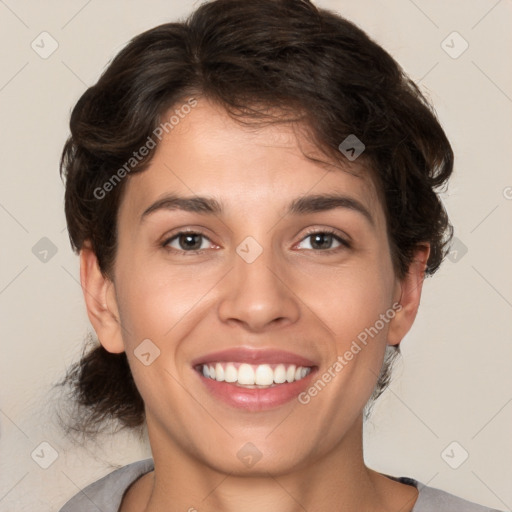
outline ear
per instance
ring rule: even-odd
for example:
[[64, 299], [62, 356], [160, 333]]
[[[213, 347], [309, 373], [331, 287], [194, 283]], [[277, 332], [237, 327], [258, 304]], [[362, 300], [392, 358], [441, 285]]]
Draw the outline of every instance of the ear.
[[388, 340], [388, 345], [399, 345], [404, 337], [410, 329], [416, 317], [420, 301], [426, 266], [430, 252], [430, 244], [422, 244], [417, 247], [407, 273], [404, 278], [398, 281], [395, 292], [395, 303], [401, 304], [401, 309], [397, 309], [395, 316], [389, 323]]
[[120, 353], [124, 351], [124, 345], [121, 334], [121, 327], [120, 323], [114, 283], [108, 278], [104, 276], [99, 267], [98, 260], [88, 240], [84, 245], [80, 252], [80, 278], [88, 315], [90, 321], [102, 346], [108, 351], [112, 353]]

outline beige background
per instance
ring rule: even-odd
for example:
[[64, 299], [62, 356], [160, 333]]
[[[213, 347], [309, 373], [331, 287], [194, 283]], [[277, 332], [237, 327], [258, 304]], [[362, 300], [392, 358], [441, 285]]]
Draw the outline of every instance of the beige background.
[[[441, 1], [409, 0], [376, 1], [318, 0], [317, 5], [334, 9], [354, 21], [383, 45], [421, 85], [433, 102], [456, 152], [456, 171], [450, 187], [443, 197], [460, 241], [455, 254], [425, 286], [423, 301], [415, 326], [402, 344], [403, 363], [397, 365], [393, 384], [379, 400], [365, 431], [365, 455], [368, 465], [387, 474], [414, 477], [427, 484], [502, 510], [512, 510], [512, 371], [512, 272], [510, 267], [512, 198], [512, 74], [510, 64], [512, 49], [512, 3], [508, 0]], [[58, 164], [71, 108], [86, 88], [94, 83], [108, 62], [131, 37], [158, 24], [184, 16], [199, 2], [171, 0], [41, 1], [0, 0], [1, 67], [0, 71], [1, 147], [0, 215], [2, 243], [0, 274], [1, 341], [0, 380], [0, 511], [55, 511], [79, 489], [121, 465], [150, 456], [149, 448], [125, 433], [81, 449], [65, 439], [52, 418], [53, 395], [50, 388], [78, 356], [89, 326], [78, 281], [78, 258], [70, 251], [63, 211], [63, 186], [58, 175]], [[455, 60], [446, 53], [440, 43], [455, 30], [469, 43], [469, 48]], [[58, 50], [43, 60], [30, 45], [45, 30], [58, 42]], [[30, 456], [44, 442], [49, 443], [59, 456], [46, 470]], [[43, 263], [31, 250], [43, 236], [51, 240], [58, 252]], [[453, 440], [457, 442], [450, 461], [458, 461], [464, 448], [470, 457], [455, 470], [441, 456]], [[462, 39], [447, 39], [452, 52], [462, 48]]]

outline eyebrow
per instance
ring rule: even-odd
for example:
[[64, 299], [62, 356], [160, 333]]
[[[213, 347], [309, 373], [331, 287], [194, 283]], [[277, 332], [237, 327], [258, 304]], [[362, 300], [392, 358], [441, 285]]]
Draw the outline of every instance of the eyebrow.
[[[343, 208], [357, 212], [364, 216], [367, 221], [373, 226], [375, 226], [375, 221], [367, 208], [359, 201], [354, 198], [348, 196], [336, 194], [317, 194], [300, 197], [294, 200], [288, 205], [285, 214], [300, 215], [327, 211], [339, 208]], [[214, 215], [221, 215], [223, 212], [222, 204], [214, 198], [201, 196], [190, 196], [186, 197], [172, 194], [158, 200], [149, 206], [141, 215], [141, 221], [154, 212], [161, 210], [180, 210], [194, 213]]]

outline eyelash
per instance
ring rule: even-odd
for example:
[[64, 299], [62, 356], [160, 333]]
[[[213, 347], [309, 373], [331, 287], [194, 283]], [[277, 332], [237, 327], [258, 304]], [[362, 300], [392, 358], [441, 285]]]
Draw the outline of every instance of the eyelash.
[[[348, 241], [342, 238], [332, 229], [327, 228], [325, 229], [314, 229], [307, 231], [301, 240], [301, 242], [311, 236], [317, 234], [323, 234], [332, 235], [335, 240], [341, 244], [341, 247], [330, 249], [319, 250], [311, 249], [307, 249], [318, 253], [331, 254], [343, 249], [350, 249], [351, 245]], [[188, 234], [198, 235], [208, 240], [210, 239], [201, 232], [190, 230], [185, 230], [177, 233], [171, 237], [167, 238], [161, 245], [166, 251], [181, 254], [197, 255], [203, 253], [205, 249], [193, 250], [189, 251], [179, 250], [173, 248], [169, 248], [168, 244], [181, 236], [179, 235]]]

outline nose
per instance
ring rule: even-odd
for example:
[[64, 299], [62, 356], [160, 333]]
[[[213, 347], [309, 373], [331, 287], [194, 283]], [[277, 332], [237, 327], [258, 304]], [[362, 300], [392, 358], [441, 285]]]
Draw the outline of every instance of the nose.
[[253, 332], [260, 332], [265, 330], [283, 327], [294, 323], [300, 318], [300, 301], [293, 291], [293, 287], [284, 266], [278, 264], [270, 249], [266, 249], [254, 262], [248, 263], [236, 254], [234, 256], [234, 267], [223, 282], [224, 289], [218, 309], [219, 318], [225, 323], [242, 325], [246, 330]]

